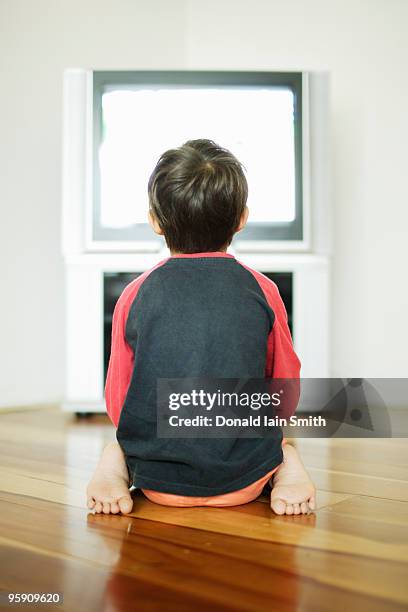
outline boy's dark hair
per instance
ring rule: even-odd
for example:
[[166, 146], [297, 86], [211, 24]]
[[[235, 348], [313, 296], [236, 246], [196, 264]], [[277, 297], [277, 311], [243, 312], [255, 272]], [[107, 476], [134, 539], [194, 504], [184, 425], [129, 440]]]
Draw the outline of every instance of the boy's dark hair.
[[171, 251], [183, 253], [210, 252], [219, 250], [230, 244], [245, 208], [248, 194], [247, 182], [241, 164], [232, 153], [210, 140], [199, 139], [188, 141], [179, 148], [169, 150], [162, 154], [149, 180], [148, 191], [151, 212], [157, 221], [164, 234], [167, 245]]

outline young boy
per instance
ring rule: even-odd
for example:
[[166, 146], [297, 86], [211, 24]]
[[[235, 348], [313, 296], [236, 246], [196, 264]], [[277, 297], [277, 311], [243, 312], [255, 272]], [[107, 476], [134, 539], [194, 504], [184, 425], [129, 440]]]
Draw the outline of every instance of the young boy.
[[226, 252], [234, 235], [245, 226], [247, 219], [247, 182], [240, 163], [231, 153], [208, 140], [193, 140], [161, 156], [150, 178], [148, 188], [150, 206], [149, 220], [155, 232], [165, 237], [171, 256], [137, 278], [125, 288], [116, 305], [113, 318], [112, 345], [105, 392], [108, 413], [117, 430], [117, 442], [107, 446], [87, 490], [88, 508], [98, 513], [130, 513], [133, 504], [128, 485], [140, 488], [149, 499], [160, 504], [176, 506], [228, 506], [246, 503], [258, 497], [267, 482], [271, 483], [271, 509], [278, 514], [305, 514], [315, 509], [315, 489], [294, 447], [282, 443], [282, 434], [278, 438], [196, 439], [166, 439], [156, 437], [156, 385], [159, 378], [299, 378], [300, 363], [294, 351], [287, 323], [287, 315], [276, 285], [263, 275], [246, 267]]

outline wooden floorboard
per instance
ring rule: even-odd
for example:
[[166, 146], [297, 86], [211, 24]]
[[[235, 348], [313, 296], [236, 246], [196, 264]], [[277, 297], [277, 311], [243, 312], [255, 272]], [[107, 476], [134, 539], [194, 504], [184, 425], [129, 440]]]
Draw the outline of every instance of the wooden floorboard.
[[88, 421], [79, 421], [52, 408], [0, 414], [0, 500], [1, 590], [23, 592], [64, 592], [64, 603], [56, 609], [73, 610], [276, 610], [283, 611], [406, 610], [408, 605], [408, 448], [403, 440], [297, 440], [296, 444], [318, 485], [318, 511], [313, 515], [297, 517], [277, 517], [270, 512], [267, 497], [236, 508], [166, 508], [151, 503], [140, 494], [135, 495], [134, 510], [130, 516], [93, 516], [84, 507], [84, 489], [104, 444], [115, 436], [105, 417], [94, 417]]

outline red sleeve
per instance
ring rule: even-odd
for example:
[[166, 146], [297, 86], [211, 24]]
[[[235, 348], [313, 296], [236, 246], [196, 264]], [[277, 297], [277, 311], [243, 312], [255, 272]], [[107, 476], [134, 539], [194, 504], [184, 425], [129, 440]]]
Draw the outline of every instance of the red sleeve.
[[294, 349], [291, 334], [288, 326], [287, 313], [278, 289], [271, 280], [267, 289], [263, 287], [267, 300], [275, 315], [275, 319], [274, 324], [268, 338], [267, 353], [266, 376], [274, 378], [299, 378], [301, 365], [300, 361]]
[[[113, 315], [111, 343], [111, 350], [105, 388], [105, 400], [108, 414], [114, 425], [118, 426], [120, 415], [127, 393], [133, 371], [134, 361], [134, 355], [132, 349], [126, 340], [125, 333], [127, 319], [130, 307], [141, 283], [136, 284], [140, 277], [128, 285], [116, 303]], [[134, 287], [134, 291], [130, 290]]]
[[105, 401], [108, 414], [116, 428], [118, 425], [123, 405], [125, 401], [133, 372], [134, 366], [134, 354], [132, 349], [126, 339], [126, 324], [131, 306], [143, 282], [152, 271], [167, 261], [165, 259], [152, 269], [139, 276], [126, 287], [117, 301], [113, 314], [111, 344], [111, 350], [107, 375], [105, 386]]
[[301, 363], [294, 349], [291, 335], [288, 324], [287, 313], [277, 286], [272, 280], [260, 273], [245, 266], [244, 267], [252, 273], [260, 286], [267, 300], [268, 304], [274, 313], [275, 317], [274, 323], [268, 337], [266, 362], [265, 377], [276, 379], [292, 379], [285, 383], [286, 395], [286, 400], [283, 406], [283, 411], [279, 416], [289, 417], [295, 412], [299, 400], [300, 392], [300, 373]]

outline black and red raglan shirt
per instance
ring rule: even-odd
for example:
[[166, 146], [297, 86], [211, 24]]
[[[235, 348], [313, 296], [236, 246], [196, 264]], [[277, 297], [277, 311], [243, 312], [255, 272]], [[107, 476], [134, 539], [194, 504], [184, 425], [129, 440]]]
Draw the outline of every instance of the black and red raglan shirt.
[[281, 435], [271, 438], [205, 439], [170, 439], [157, 437], [156, 389], [159, 378], [299, 378], [300, 362], [293, 347], [285, 308], [276, 286], [270, 279], [240, 263], [231, 254], [213, 252], [172, 256], [138, 277], [125, 288], [115, 306], [112, 331], [112, 345], [105, 390], [107, 411], [117, 430], [117, 438], [126, 458], [133, 486], [186, 496], [212, 496], [241, 489], [262, 477], [282, 462]]

